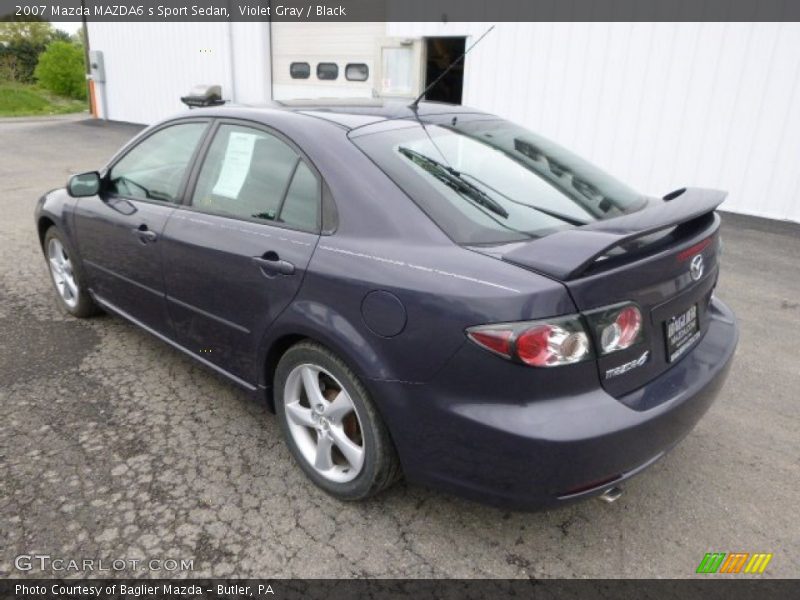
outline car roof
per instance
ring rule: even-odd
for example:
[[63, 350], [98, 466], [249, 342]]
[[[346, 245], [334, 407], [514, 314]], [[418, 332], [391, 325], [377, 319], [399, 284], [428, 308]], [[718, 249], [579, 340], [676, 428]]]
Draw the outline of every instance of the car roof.
[[256, 105], [236, 104], [227, 104], [207, 109], [199, 109], [205, 114], [213, 113], [217, 116], [224, 116], [244, 110], [254, 116], [253, 113], [282, 110], [328, 121], [349, 130], [383, 121], [403, 119], [423, 119], [446, 114], [487, 114], [482, 111], [465, 106], [433, 102], [420, 102], [415, 110], [409, 106], [410, 100], [359, 98], [325, 98], [321, 99], [275, 101], [269, 104]]

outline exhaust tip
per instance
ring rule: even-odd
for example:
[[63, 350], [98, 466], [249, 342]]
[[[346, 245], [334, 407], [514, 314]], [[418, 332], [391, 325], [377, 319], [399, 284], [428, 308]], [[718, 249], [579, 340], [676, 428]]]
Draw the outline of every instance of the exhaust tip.
[[599, 497], [603, 501], [609, 504], [614, 502], [619, 499], [623, 495], [623, 491], [620, 487], [614, 486], [604, 491]]

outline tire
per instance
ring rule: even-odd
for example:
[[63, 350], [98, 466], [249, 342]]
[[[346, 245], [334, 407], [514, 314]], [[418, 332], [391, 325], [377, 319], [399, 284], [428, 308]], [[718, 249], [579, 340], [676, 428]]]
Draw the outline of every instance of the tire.
[[[321, 345], [307, 341], [292, 346], [280, 360], [275, 373], [274, 402], [277, 416], [287, 444], [295, 459], [312, 482], [331, 495], [343, 501], [363, 500], [389, 487], [401, 477], [400, 464], [388, 431], [363, 385], [349, 367], [336, 355]], [[308, 393], [309, 385], [315, 386], [320, 394]], [[362, 453], [359, 465], [358, 448]]]
[[54, 286], [58, 303], [62, 310], [78, 318], [86, 318], [101, 312], [89, 294], [84, 273], [77, 256], [71, 249], [64, 236], [54, 225], [46, 231], [43, 243], [43, 248], [47, 262], [51, 280]]

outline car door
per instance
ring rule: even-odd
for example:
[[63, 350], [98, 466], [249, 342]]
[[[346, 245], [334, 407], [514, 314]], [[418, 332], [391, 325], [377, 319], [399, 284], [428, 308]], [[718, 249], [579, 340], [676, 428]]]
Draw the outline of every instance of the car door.
[[207, 119], [171, 123], [154, 131], [128, 149], [114, 161], [103, 177], [100, 195], [79, 199], [74, 210], [74, 221], [81, 258], [89, 278], [92, 290], [99, 300], [156, 331], [171, 337], [172, 331], [166, 308], [163, 285], [161, 235], [167, 220], [181, 200], [193, 157], [209, 124]]
[[230, 121], [222, 121], [217, 124], [201, 165], [195, 170], [193, 191], [185, 206], [170, 218], [164, 231], [165, 279], [167, 304], [180, 344], [238, 378], [252, 384], [256, 383], [259, 366], [255, 364], [259, 346], [266, 330], [297, 293], [308, 264], [319, 238], [321, 215], [321, 179], [311, 164], [293, 144], [272, 130]]

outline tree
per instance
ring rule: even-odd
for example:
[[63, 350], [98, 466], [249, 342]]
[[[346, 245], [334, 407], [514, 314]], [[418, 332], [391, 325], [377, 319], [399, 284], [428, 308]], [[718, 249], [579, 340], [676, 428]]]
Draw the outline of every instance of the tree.
[[44, 47], [51, 41], [56, 33], [56, 31], [50, 23], [45, 21], [40, 21], [32, 20], [30, 21], [12, 21], [0, 22], [0, 44], [4, 45], [17, 43], [21, 41], [25, 41], [35, 46], [39, 46]]
[[12, 80], [24, 83], [34, 83], [33, 72], [37, 63], [39, 54], [44, 50], [44, 46], [36, 46], [25, 40], [20, 40], [6, 45], [0, 44], [0, 61], [5, 65], [14, 65], [14, 69], [6, 71]]
[[70, 36], [71, 41], [85, 47], [86, 45], [86, 40], [85, 29], [81, 26], [75, 33]]
[[7, 82], [5, 81], [15, 82], [19, 81], [19, 70], [17, 58], [14, 54], [7, 54], [2, 51], [2, 47], [0, 47], [0, 82]]
[[84, 63], [84, 53], [81, 46], [68, 42], [54, 40], [40, 56], [34, 74], [42, 87], [60, 95], [80, 99], [86, 99], [86, 89]]
[[34, 72], [39, 56], [45, 49], [46, 45], [52, 41], [57, 33], [50, 23], [41, 20], [23, 21], [11, 21], [0, 22], [0, 62], [3, 66], [2, 75], [5, 79], [26, 83], [34, 83]]

